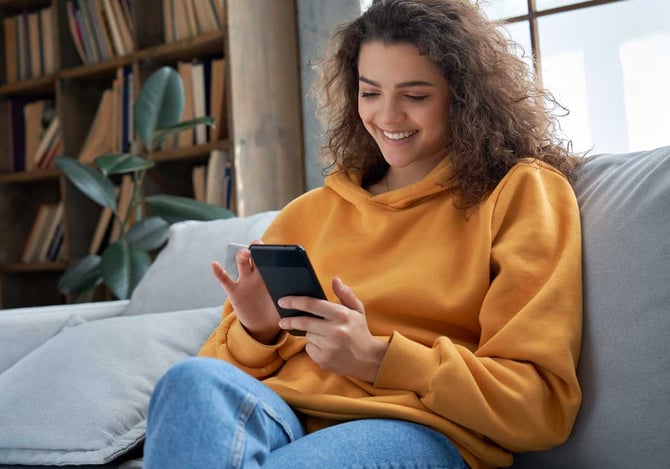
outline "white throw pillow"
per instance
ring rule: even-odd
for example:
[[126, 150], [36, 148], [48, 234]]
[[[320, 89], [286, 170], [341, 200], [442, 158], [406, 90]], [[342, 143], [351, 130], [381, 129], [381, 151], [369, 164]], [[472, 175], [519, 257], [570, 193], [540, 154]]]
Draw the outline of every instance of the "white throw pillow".
[[53, 465], [105, 464], [133, 448], [144, 438], [148, 403], [156, 382], [174, 362], [195, 355], [220, 319], [220, 307], [136, 316], [102, 319], [66, 328], [27, 355], [0, 376], [0, 464]]
[[211, 273], [211, 262], [217, 260], [233, 273], [237, 271], [234, 264], [230, 265], [234, 251], [228, 248], [229, 242], [247, 244], [252, 240], [260, 238], [276, 215], [278, 211], [268, 211], [246, 217], [209, 221], [186, 221], [171, 225], [168, 243], [158, 256], [134, 291], [125, 315], [133, 315], [162, 312], [222, 305], [226, 294]]

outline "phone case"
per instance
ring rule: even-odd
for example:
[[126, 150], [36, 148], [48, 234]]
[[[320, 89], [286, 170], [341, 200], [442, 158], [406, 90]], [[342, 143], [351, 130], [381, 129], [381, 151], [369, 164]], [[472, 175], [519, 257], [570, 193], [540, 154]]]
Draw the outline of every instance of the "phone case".
[[[282, 297], [291, 295], [300, 296], [308, 296], [318, 298], [327, 299], [316, 274], [303, 247], [298, 245], [276, 245], [262, 244], [260, 245], [253, 245], [249, 247], [254, 264], [261, 276], [280, 316], [284, 317], [305, 315], [319, 317], [307, 312], [293, 309], [286, 309], [279, 306], [277, 301]], [[304, 331], [289, 331], [295, 335], [304, 335]]]

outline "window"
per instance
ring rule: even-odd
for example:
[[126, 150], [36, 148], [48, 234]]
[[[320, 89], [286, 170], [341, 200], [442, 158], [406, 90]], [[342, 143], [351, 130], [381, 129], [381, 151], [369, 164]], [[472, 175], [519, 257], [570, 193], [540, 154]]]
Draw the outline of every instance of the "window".
[[563, 133], [573, 141], [574, 149], [579, 152], [590, 150], [594, 153], [636, 151], [669, 144], [670, 110], [670, 3], [666, 0], [479, 0], [479, 4], [491, 19], [505, 21], [502, 26], [523, 49], [538, 58], [536, 65], [543, 83], [570, 112], [560, 119]]
[[[470, 0], [479, 5], [491, 20], [501, 20], [501, 25], [518, 45], [517, 52], [538, 72], [543, 83], [570, 112], [560, 120], [564, 137], [573, 140], [574, 151], [595, 153], [637, 151], [670, 144], [670, 20], [670, 0]], [[363, 11], [373, 0], [360, 0]]]

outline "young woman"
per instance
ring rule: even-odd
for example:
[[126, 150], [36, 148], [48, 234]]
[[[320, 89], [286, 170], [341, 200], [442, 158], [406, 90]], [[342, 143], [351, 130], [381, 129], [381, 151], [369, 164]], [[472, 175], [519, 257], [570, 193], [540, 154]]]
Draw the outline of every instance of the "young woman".
[[[263, 237], [263, 243], [299, 244], [306, 248], [329, 298], [284, 297], [281, 306], [310, 312], [323, 318], [297, 317], [280, 320], [246, 249], [237, 254], [239, 278], [234, 280], [215, 262], [212, 269], [228, 295], [221, 323], [202, 347], [201, 356], [175, 365], [158, 384], [150, 405], [144, 465], [151, 467], [494, 467], [511, 465], [513, 452], [546, 449], [564, 441], [570, 433], [581, 399], [575, 372], [581, 340], [581, 245], [578, 208], [568, 178], [578, 165], [554, 134], [554, 119], [547, 107], [552, 98], [531, 81], [523, 62], [510, 53], [510, 43], [466, 0], [380, 0], [358, 18], [335, 31], [321, 66], [318, 96], [327, 135], [325, 157], [330, 170], [323, 187], [301, 196], [282, 210]], [[286, 333], [292, 328], [307, 332], [303, 338]]]

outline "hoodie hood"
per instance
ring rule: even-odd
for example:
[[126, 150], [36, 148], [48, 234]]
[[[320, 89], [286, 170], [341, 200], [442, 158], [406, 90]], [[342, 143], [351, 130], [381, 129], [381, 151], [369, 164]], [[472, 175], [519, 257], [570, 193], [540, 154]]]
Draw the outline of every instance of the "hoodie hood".
[[330, 188], [345, 200], [356, 206], [369, 203], [388, 207], [395, 210], [402, 209], [418, 204], [423, 200], [436, 194], [445, 191], [453, 186], [450, 182], [452, 175], [452, 170], [447, 157], [440, 161], [425, 177], [416, 183], [377, 195], [373, 195], [361, 186], [363, 175], [361, 171], [347, 171], [337, 170], [325, 178], [325, 186]]

